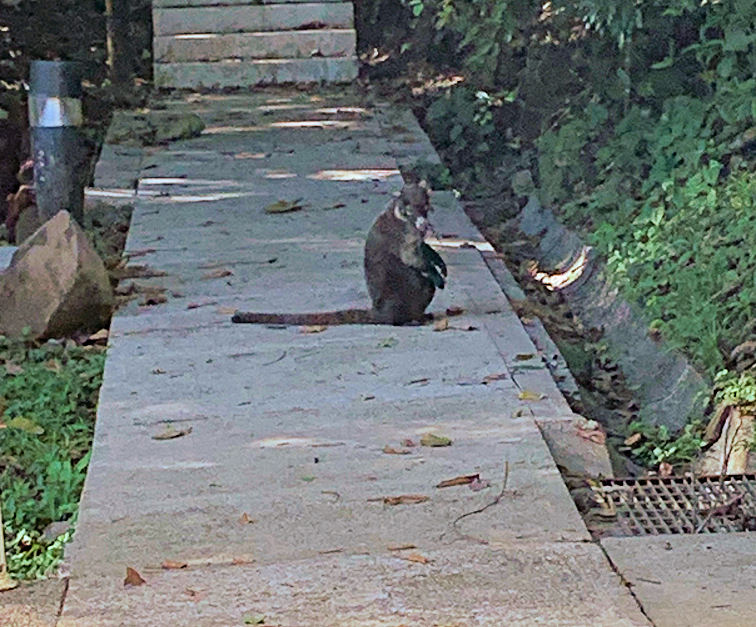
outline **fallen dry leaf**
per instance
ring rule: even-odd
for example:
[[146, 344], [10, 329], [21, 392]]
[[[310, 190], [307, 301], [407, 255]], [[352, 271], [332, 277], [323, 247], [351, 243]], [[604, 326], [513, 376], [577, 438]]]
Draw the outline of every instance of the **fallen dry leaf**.
[[189, 563], [181, 561], [165, 560], [161, 563], [161, 568], [168, 570], [179, 569], [183, 569], [187, 567]]
[[213, 279], [221, 278], [233, 275], [233, 273], [230, 269], [226, 268], [217, 268], [217, 269], [207, 273], [202, 276], [202, 279], [206, 280]]
[[0, 592], [10, 590], [18, 587], [19, 583], [15, 580], [11, 578], [4, 572], [0, 572]]
[[32, 420], [23, 416], [16, 416], [6, 423], [6, 427], [14, 428], [35, 435], [41, 435], [45, 433], [45, 429]]
[[401, 445], [405, 447], [416, 447], [417, 443], [410, 439], [406, 438], [401, 441]]
[[200, 597], [200, 593], [194, 589], [186, 588], [183, 593], [194, 599], [198, 599]]
[[243, 623], [246, 625], [259, 625], [265, 623], [265, 615], [261, 614], [256, 614], [245, 614], [243, 618]]
[[166, 372], [166, 371], [160, 368], [156, 368], [152, 370], [151, 373], [156, 375], [165, 374]]
[[159, 304], [166, 303], [168, 299], [165, 294], [152, 294], [140, 300], [138, 304], [141, 306], [154, 306]]
[[328, 329], [328, 325], [307, 325], [300, 328], [300, 333], [307, 334], [315, 334], [324, 332]]
[[117, 267], [111, 270], [111, 274], [117, 279], [150, 278], [165, 276], [167, 273], [163, 271], [154, 269], [147, 265], [139, 265], [135, 264], [135, 265]]
[[152, 439], [157, 440], [168, 440], [173, 439], [187, 435], [192, 432], [192, 427], [188, 427], [183, 429], [177, 429], [172, 425], [169, 424], [164, 427], [163, 431], [151, 436]]
[[396, 449], [386, 444], [382, 450], [382, 452], [386, 454], [401, 455], [409, 454], [412, 452], [407, 449]]
[[237, 309], [236, 307], [224, 306], [216, 308], [216, 313], [224, 315], [232, 315], [236, 313]]
[[342, 553], [344, 549], [342, 548], [333, 548], [335, 549], [330, 549], [318, 551], [319, 554], [324, 555], [339, 553]]
[[207, 301], [205, 302], [193, 302], [188, 304], [186, 308], [189, 309], [194, 309], [206, 306], [210, 306], [218, 304], [217, 303], [217, 301]]
[[240, 524], [250, 524], [255, 522], [255, 520], [250, 517], [248, 513], [244, 512], [241, 516], [239, 520]]
[[433, 331], [437, 332], [444, 331], [448, 330], [449, 326], [449, 322], [447, 317], [442, 317], [434, 321], [433, 327]]
[[24, 368], [14, 363], [5, 363], [4, 366], [7, 375], [18, 375], [24, 373]]
[[324, 208], [328, 210], [333, 209], [337, 209], [342, 208], [346, 206], [346, 204], [341, 202], [339, 202], [327, 207]]
[[463, 314], [465, 310], [462, 307], [458, 306], [451, 306], [446, 309], [446, 315], [450, 317], [458, 316]]
[[544, 399], [545, 395], [531, 390], [525, 389], [518, 394], [518, 399], [526, 401], [536, 401]]
[[436, 485], [436, 488], [442, 488], [469, 484], [476, 480], [480, 480], [479, 472], [474, 474], [457, 476], [451, 479], [446, 480], [442, 481]]
[[536, 355], [532, 353], [518, 353], [514, 358], [518, 361], [524, 361], [528, 360], [533, 359]]
[[121, 283], [114, 289], [114, 293], [119, 296], [128, 296], [135, 293], [137, 290], [136, 284], [132, 281], [131, 281]]
[[144, 248], [146, 249], [131, 250], [124, 254], [130, 259], [139, 257], [156, 252], [156, 249], [152, 248]]
[[633, 434], [624, 440], [624, 444], [631, 447], [638, 443], [642, 438], [642, 433], [638, 432], [638, 433]]
[[422, 503], [428, 501], [430, 497], [423, 495], [400, 495], [398, 496], [382, 497], [381, 501], [386, 505], [415, 504]]
[[490, 487], [490, 481], [485, 479], [475, 478], [469, 485], [470, 490], [477, 492], [483, 489]]
[[253, 560], [248, 558], [242, 557], [233, 557], [231, 561], [232, 565], [242, 565], [249, 564], [253, 562]]
[[433, 447], [438, 447], [449, 446], [452, 444], [452, 440], [446, 436], [429, 433], [422, 435], [420, 442], [421, 446]]
[[126, 586], [139, 586], [145, 584], [146, 582], [136, 570], [130, 567], [126, 567], [126, 576], [123, 585]]
[[277, 214], [291, 212], [300, 210], [304, 208], [302, 202], [303, 198], [300, 198], [293, 201], [279, 200], [269, 205], [264, 208], [265, 213], [272, 214]]
[[97, 343], [98, 342], [103, 342], [107, 340], [109, 336], [109, 331], [106, 329], [100, 329], [100, 330], [92, 334], [87, 338], [87, 342]]
[[466, 325], [462, 326], [456, 326], [450, 328], [466, 332], [476, 331], [479, 330], [479, 327], [472, 325]]
[[390, 551], [400, 551], [405, 550], [412, 549], [416, 548], [416, 545], [412, 544], [404, 544], [400, 545], [391, 545], [386, 548]]
[[331, 502], [337, 502], [341, 499], [341, 495], [336, 491], [326, 490], [322, 490], [321, 493], [327, 495], [334, 497], [334, 500]]
[[598, 427], [592, 429], [588, 429], [578, 426], [577, 431], [579, 436], [584, 439], [592, 442], [598, 444], [604, 444], [606, 440], [606, 435], [602, 429]]
[[406, 385], [426, 385], [429, 383], [429, 379], [425, 377], [421, 378], [420, 378], [409, 381]]
[[401, 559], [412, 562], [424, 564], [430, 563], [430, 560], [426, 557], [418, 553], [411, 553], [407, 555], [397, 556]]
[[495, 373], [487, 375], [482, 379], [481, 383], [485, 385], [497, 381], [503, 380], [508, 378], [508, 374], [501, 372], [503, 373]]
[[659, 465], [658, 471], [660, 477], [664, 478], [672, 476], [674, 473], [674, 468], [670, 463], [666, 462], [661, 462]]

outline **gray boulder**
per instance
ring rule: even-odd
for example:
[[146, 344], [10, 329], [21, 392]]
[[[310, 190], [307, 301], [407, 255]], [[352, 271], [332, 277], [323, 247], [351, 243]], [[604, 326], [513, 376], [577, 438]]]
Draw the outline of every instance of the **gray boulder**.
[[39, 338], [63, 336], [80, 329], [98, 329], [109, 319], [114, 303], [114, 296], [105, 266], [82, 230], [67, 211], [60, 211], [25, 240], [14, 254], [9, 267], [0, 274], [0, 334], [15, 337], [21, 336], [25, 328], [29, 327], [31, 337]]

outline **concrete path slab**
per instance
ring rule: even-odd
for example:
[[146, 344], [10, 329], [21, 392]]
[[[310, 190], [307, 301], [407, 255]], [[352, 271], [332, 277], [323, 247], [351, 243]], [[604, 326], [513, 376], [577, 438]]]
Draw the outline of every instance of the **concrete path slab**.
[[[574, 418], [546, 369], [526, 356], [538, 353], [485, 263], [488, 248], [450, 192], [434, 195], [437, 247], [449, 266], [449, 287], [438, 293], [429, 309], [440, 314], [453, 305], [465, 311], [449, 320], [449, 328], [346, 325], [306, 334], [299, 328], [231, 324], [230, 313], [235, 308], [275, 311], [319, 311], [369, 305], [362, 275], [362, 247], [369, 225], [403, 183], [397, 169], [410, 143], [428, 162], [437, 158], [417, 124], [390, 106], [368, 107], [355, 93], [323, 90], [318, 95], [276, 91], [248, 95], [167, 97], [166, 107], [197, 112], [208, 125], [202, 136], [148, 152], [142, 159], [128, 248], [132, 265], [143, 265], [160, 275], [131, 279], [140, 285], [165, 288], [166, 302], [149, 306], [134, 298], [113, 320], [93, 451], [75, 537], [65, 556], [71, 575], [61, 625], [234, 625], [253, 612], [275, 625], [648, 625], [647, 619], [586, 531], [535, 422]], [[302, 197], [307, 206], [299, 212], [276, 215], [263, 211], [272, 201]], [[442, 481], [476, 473], [483, 482], [478, 492], [465, 485], [437, 488]], [[427, 432], [450, 437], [451, 446], [431, 448], [417, 445]], [[122, 586], [127, 565], [139, 571], [148, 583], [138, 588]], [[410, 495], [421, 502], [392, 505], [383, 499]], [[186, 432], [173, 440], [154, 439], [168, 428]], [[160, 568], [165, 559], [187, 564], [180, 571]]]
[[65, 616], [60, 627], [120, 625], [121, 617], [128, 617], [131, 625], [150, 625], [158, 606], [174, 625], [224, 626], [242, 624], [245, 616], [263, 616], [266, 624], [288, 626], [316, 625], [326, 627], [428, 626], [478, 626], [631, 627], [648, 625], [629, 596], [607, 593], [620, 587], [618, 577], [605, 568], [605, 559], [596, 546], [589, 544], [535, 544], [523, 542], [506, 546], [475, 546], [423, 551], [427, 565], [406, 561], [413, 550], [364, 555], [327, 554], [311, 559], [267, 565], [219, 565], [210, 568], [144, 572], [149, 584], [125, 591], [110, 579], [83, 590], [69, 591], [68, 602], [80, 607], [97, 608], [94, 617], [75, 619]]
[[711, 535], [667, 535], [626, 538], [604, 538], [601, 544], [642, 602], [646, 613], [657, 627], [744, 627], [756, 624], [756, 545], [753, 533], [730, 533]]

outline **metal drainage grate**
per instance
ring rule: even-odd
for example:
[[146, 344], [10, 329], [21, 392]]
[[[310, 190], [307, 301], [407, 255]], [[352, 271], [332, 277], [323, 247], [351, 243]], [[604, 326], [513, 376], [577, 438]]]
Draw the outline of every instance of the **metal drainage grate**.
[[632, 479], [610, 479], [602, 481], [601, 494], [607, 507], [616, 511], [616, 523], [615, 532], [624, 535], [688, 534], [746, 531], [756, 530], [756, 473], [724, 476], [652, 478]]

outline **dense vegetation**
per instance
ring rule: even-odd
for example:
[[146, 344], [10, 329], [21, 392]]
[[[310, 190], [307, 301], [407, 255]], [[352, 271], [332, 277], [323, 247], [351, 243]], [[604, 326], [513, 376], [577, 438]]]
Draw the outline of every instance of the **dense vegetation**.
[[[401, 0], [357, 3], [366, 34], [367, 58], [384, 58], [378, 53], [393, 47], [426, 82], [414, 84], [416, 94], [425, 92], [425, 124], [453, 172], [463, 174], [454, 181], [468, 193], [484, 191], [505, 195], [514, 169], [528, 166], [535, 175], [541, 199], [584, 235], [603, 254], [612, 277], [630, 299], [643, 305], [652, 332], [686, 353], [726, 396], [754, 406], [755, 370], [737, 372], [731, 351], [756, 337], [756, 38], [756, 3], [749, 0], [556, 0], [548, 3], [523, 0]], [[400, 12], [412, 28], [401, 30]], [[377, 30], [385, 13], [389, 23]]]

